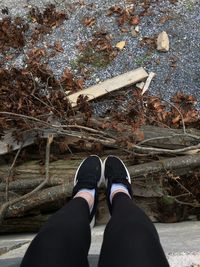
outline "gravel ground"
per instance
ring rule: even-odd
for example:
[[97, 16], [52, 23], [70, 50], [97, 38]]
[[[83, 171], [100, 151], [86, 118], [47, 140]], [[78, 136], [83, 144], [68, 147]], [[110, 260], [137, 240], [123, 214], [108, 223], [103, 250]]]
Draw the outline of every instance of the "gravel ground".
[[[101, 69], [96, 69], [85, 83], [85, 88], [105, 79], [118, 75], [136, 68], [142, 66], [149, 72], [153, 70], [157, 75], [150, 87], [150, 93], [158, 95], [158, 94], [167, 99], [179, 90], [197, 97], [198, 107], [200, 107], [200, 0], [182, 0], [174, 4], [167, 0], [152, 0], [150, 10], [152, 15], [143, 17], [139, 25], [139, 36], [133, 37], [130, 31], [127, 33], [120, 32], [114, 16], [106, 16], [108, 8], [114, 5], [128, 6], [125, 1], [119, 0], [97, 0], [95, 1], [87, 0], [83, 6], [75, 5], [69, 13], [69, 20], [65, 21], [61, 26], [53, 31], [52, 34], [45, 36], [42, 41], [38, 42], [37, 46], [40, 47], [47, 43], [54, 44], [55, 41], [60, 41], [64, 49], [64, 53], [59, 53], [51, 59], [49, 63], [56, 76], [60, 76], [66, 67], [72, 67], [72, 64], [76, 59], [80, 52], [75, 48], [77, 43], [90, 40], [93, 32], [99, 29], [106, 29], [112, 36], [113, 46], [120, 41], [126, 41], [126, 45], [124, 50], [120, 51], [118, 55], [108, 66]], [[140, 40], [144, 37], [151, 37], [163, 31], [167, 31], [170, 39], [170, 51], [166, 53], [162, 53], [154, 50], [149, 58], [147, 55], [147, 48], [138, 46]], [[7, 6], [11, 16], [19, 15], [26, 17], [30, 7], [35, 5], [42, 8], [49, 2], [36, 0], [32, 1], [18, 0], [0, 0], [0, 7], [2, 8]], [[86, 16], [95, 17], [97, 22], [92, 28], [86, 27], [81, 24], [81, 19]], [[78, 1], [58, 1], [54, 2], [59, 9], [68, 9]], [[20, 54], [11, 64], [18, 67], [23, 67], [24, 54]], [[174, 17], [163, 24], [159, 23], [160, 18], [167, 14]], [[176, 69], [171, 66], [174, 58], [176, 61]], [[29, 50], [29, 43], [24, 47], [24, 51]], [[105, 108], [109, 103], [105, 102], [100, 104]], [[73, 72], [77, 75], [76, 69], [73, 68]], [[0, 17], [4, 16], [0, 13]]]

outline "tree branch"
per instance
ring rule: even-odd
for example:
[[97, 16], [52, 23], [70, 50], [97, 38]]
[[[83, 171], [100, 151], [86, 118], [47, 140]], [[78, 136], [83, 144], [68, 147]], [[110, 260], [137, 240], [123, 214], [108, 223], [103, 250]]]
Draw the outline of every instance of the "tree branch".
[[38, 186], [35, 189], [28, 193], [18, 198], [5, 203], [6, 204], [3, 204], [0, 210], [0, 223], [4, 222], [3, 221], [7, 211], [9, 207], [10, 206], [18, 202], [28, 198], [35, 194], [35, 193], [41, 189], [48, 183], [50, 178], [49, 175], [49, 167], [50, 149], [51, 144], [53, 141], [53, 135], [51, 134], [49, 134], [47, 141], [46, 149], [45, 168], [45, 180]]

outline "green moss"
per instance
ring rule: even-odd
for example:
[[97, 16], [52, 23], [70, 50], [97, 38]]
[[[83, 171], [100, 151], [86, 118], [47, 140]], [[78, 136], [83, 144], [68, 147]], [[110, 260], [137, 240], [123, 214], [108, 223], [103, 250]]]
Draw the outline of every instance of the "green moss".
[[167, 205], [171, 205], [175, 202], [174, 201], [173, 197], [166, 195], [164, 196], [163, 196], [162, 200], [163, 204]]
[[193, 11], [195, 7], [194, 2], [193, 0], [187, 0], [185, 4], [187, 10], [191, 12]]
[[89, 46], [87, 46], [83, 53], [78, 57], [77, 62], [79, 64], [89, 65], [95, 68], [103, 68], [107, 66], [110, 62], [111, 60], [107, 52], [103, 51], [95, 51], [93, 47]]
[[134, 62], [136, 62], [134, 63], [141, 66], [144, 65], [150, 58], [151, 60], [151, 56], [149, 55], [145, 55], [135, 58]]
[[71, 60], [69, 64], [70, 64], [71, 69], [75, 70], [79, 68], [79, 64], [77, 59], [73, 60]]

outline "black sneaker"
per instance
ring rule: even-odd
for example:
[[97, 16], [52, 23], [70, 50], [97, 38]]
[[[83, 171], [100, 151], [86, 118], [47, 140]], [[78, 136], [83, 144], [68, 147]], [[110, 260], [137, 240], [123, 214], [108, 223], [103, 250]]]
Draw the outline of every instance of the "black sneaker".
[[107, 190], [106, 191], [106, 196], [108, 207], [111, 214], [112, 212], [112, 207], [110, 201], [110, 195], [111, 187], [113, 183], [119, 183], [124, 184], [128, 191], [131, 197], [132, 198], [133, 198], [133, 194], [131, 186], [131, 179], [128, 170], [122, 160], [117, 157], [113, 156], [108, 156], [104, 161], [103, 163], [103, 167], [104, 179]]
[[91, 155], [82, 161], [77, 170], [75, 175], [74, 182], [74, 186], [72, 196], [73, 197], [82, 189], [95, 189], [95, 193], [94, 204], [93, 208], [91, 212], [90, 218], [92, 221], [94, 214], [95, 216], [97, 206], [98, 198], [98, 194], [97, 187], [101, 184], [103, 176], [102, 173], [102, 163], [101, 159], [97, 156], [95, 155]]

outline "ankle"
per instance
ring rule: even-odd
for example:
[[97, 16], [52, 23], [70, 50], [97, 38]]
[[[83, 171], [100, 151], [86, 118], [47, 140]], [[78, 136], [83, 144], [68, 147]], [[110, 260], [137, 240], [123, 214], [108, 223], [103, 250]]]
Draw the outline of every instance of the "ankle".
[[121, 189], [119, 189], [115, 191], [111, 194], [110, 199], [112, 204], [113, 197], [118, 193], [124, 193], [130, 197], [131, 199], [129, 192], [128, 194], [127, 190]]
[[90, 193], [86, 191], [80, 191], [73, 197], [75, 198], [80, 197], [86, 200], [88, 204], [90, 210], [91, 210], [94, 204], [94, 198], [93, 194]]

